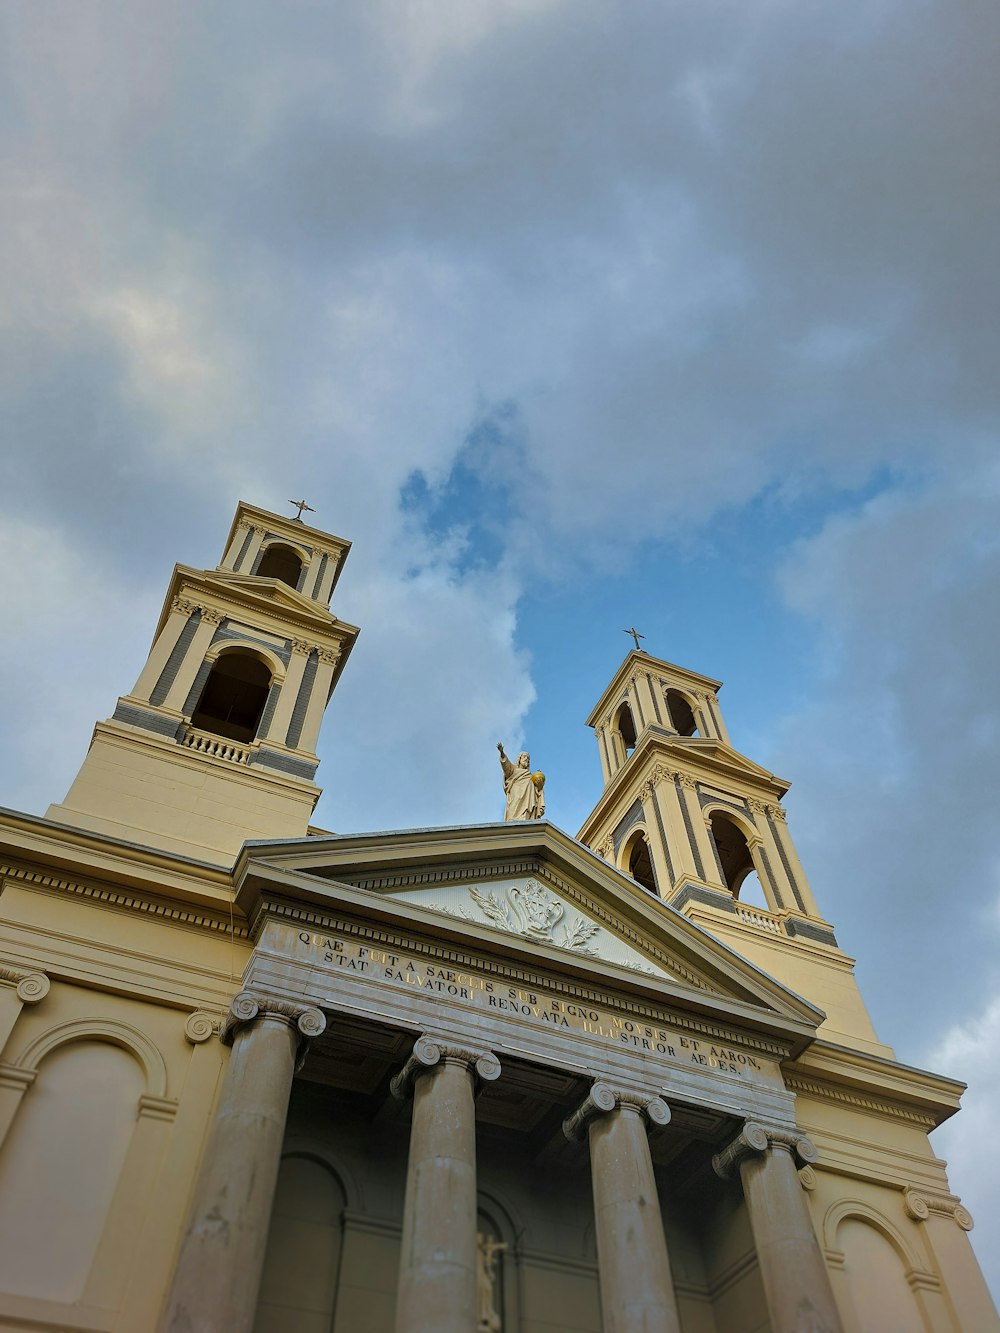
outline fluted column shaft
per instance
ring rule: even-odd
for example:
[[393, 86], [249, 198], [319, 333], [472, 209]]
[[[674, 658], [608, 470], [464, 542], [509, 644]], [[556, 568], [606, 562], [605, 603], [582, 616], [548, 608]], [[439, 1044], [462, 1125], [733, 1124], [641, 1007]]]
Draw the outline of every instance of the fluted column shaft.
[[568, 1138], [579, 1138], [586, 1124], [590, 1153], [604, 1333], [679, 1333], [680, 1324], [647, 1133], [647, 1120], [663, 1125], [669, 1121], [669, 1111], [662, 1099], [633, 1097], [598, 1082], [580, 1109], [563, 1125]]
[[320, 1011], [243, 992], [234, 1002], [224, 1033], [233, 1048], [217, 1110], [195, 1188], [190, 1215], [160, 1328], [165, 1333], [249, 1333], [253, 1326], [293, 1075], [304, 1037], [320, 1035], [326, 1024]]
[[395, 1326], [397, 1333], [473, 1333], [477, 1317], [477, 1286], [475, 1096], [476, 1078], [494, 1079], [500, 1074], [499, 1063], [491, 1053], [468, 1052], [449, 1047], [424, 1036], [416, 1042], [413, 1055], [391, 1085], [394, 1096], [403, 1097], [412, 1089], [413, 1106]]
[[725, 1178], [738, 1163], [773, 1333], [842, 1333], [842, 1326], [828, 1273], [797, 1172], [796, 1157], [808, 1165], [818, 1158], [813, 1143], [803, 1135], [767, 1132], [761, 1125], [748, 1124], [734, 1142], [713, 1160], [717, 1172]]

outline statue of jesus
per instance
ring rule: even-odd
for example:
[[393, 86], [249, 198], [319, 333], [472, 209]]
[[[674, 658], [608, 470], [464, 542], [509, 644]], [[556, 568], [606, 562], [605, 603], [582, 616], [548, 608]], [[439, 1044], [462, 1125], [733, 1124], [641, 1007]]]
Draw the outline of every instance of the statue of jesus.
[[530, 756], [526, 751], [519, 754], [516, 764], [511, 762], [506, 755], [502, 743], [498, 743], [498, 747], [506, 797], [505, 822], [534, 820], [543, 817], [545, 808], [544, 795], [544, 774], [530, 772]]

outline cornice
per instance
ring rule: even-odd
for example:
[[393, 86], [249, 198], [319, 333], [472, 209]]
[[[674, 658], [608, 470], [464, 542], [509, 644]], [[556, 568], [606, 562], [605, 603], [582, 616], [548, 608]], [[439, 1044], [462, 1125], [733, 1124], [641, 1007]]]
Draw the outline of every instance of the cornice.
[[627, 655], [617, 669], [587, 719], [586, 725], [593, 727], [602, 714], [606, 712], [613, 699], [617, 703], [617, 695], [637, 670], [649, 671], [673, 676], [693, 687], [699, 687], [715, 692], [722, 688], [721, 682], [637, 650], [632, 649]]
[[680, 774], [682, 781], [710, 784], [722, 778], [751, 789], [755, 794], [751, 799], [764, 798], [763, 804], [780, 812], [775, 817], [784, 819], [784, 810], [778, 803], [790, 787], [789, 783], [750, 761], [724, 742], [713, 739], [662, 736], [648, 728], [640, 734], [636, 747], [623, 765], [611, 778], [577, 834], [577, 840], [588, 842], [605, 823], [612, 824], [616, 813], [623, 813], [646, 782]]
[[276, 617], [326, 639], [328, 646], [341, 646], [345, 659], [360, 631], [358, 627], [337, 618], [325, 607], [288, 588], [279, 602], [263, 594], [258, 581], [246, 576], [232, 575], [229, 571], [201, 570], [182, 565], [176, 565], [170, 580], [163, 606], [153, 637], [155, 642], [171, 612], [175, 600], [182, 599], [198, 605], [207, 597], [215, 604], [243, 612], [256, 612], [266, 615], [269, 620]]
[[939, 1123], [938, 1117], [912, 1110], [901, 1103], [852, 1090], [821, 1080], [785, 1073], [783, 1081], [789, 1091], [814, 1097], [820, 1100], [848, 1106], [854, 1109], [915, 1125], [927, 1132]]
[[230, 915], [178, 903], [151, 894], [114, 887], [96, 882], [58, 876], [50, 872], [14, 863], [0, 861], [0, 875], [5, 883], [10, 881], [31, 889], [46, 890], [69, 894], [118, 911], [135, 912], [177, 925], [210, 931], [246, 941], [250, 937], [245, 923], [231, 919]]
[[791, 1090], [928, 1128], [934, 1128], [957, 1111], [965, 1084], [950, 1078], [904, 1065], [895, 1060], [831, 1043], [820, 1038], [797, 1060], [786, 1065], [784, 1073], [785, 1083]]

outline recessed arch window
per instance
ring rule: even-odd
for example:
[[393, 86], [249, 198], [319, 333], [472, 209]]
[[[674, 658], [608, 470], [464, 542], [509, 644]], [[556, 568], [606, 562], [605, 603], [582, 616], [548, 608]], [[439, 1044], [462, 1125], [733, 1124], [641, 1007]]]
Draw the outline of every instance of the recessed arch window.
[[649, 844], [643, 831], [638, 829], [630, 838], [626, 846], [622, 860], [623, 870], [637, 882], [654, 893], [658, 892]]
[[698, 727], [691, 705], [685, 696], [679, 690], [669, 688], [666, 692], [666, 701], [671, 723], [675, 731], [681, 736], [692, 737], [698, 735]]
[[279, 543], [268, 545], [256, 570], [257, 576], [276, 578], [293, 588], [297, 588], [303, 566], [303, 562], [298, 553], [290, 547]]
[[212, 668], [192, 717], [192, 726], [240, 742], [252, 741], [256, 736], [267, 699], [272, 677], [269, 667], [251, 652], [236, 650], [221, 654]]
[[631, 708], [627, 702], [623, 702], [617, 710], [614, 720], [614, 726], [621, 743], [626, 758], [636, 746], [637, 735]]
[[756, 869], [746, 835], [737, 822], [722, 811], [716, 810], [710, 816], [710, 827], [725, 885], [735, 897], [739, 897], [741, 888], [749, 875], [755, 873]]

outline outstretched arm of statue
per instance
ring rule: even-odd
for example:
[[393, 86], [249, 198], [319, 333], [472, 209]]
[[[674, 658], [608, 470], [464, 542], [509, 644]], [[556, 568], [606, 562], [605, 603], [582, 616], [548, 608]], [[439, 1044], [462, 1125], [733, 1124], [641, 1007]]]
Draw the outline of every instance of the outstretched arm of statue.
[[502, 743], [498, 743], [497, 747], [499, 752], [499, 756], [503, 774], [505, 779], [510, 776], [513, 771], [514, 766], [509, 760], [506, 755]]

